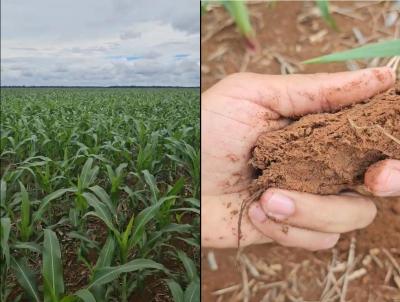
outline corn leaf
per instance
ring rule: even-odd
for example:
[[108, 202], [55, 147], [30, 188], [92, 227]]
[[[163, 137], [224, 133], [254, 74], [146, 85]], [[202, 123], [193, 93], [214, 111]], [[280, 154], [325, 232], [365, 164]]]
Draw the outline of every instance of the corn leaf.
[[235, 21], [236, 24], [238, 28], [242, 35], [247, 36], [251, 36], [254, 34], [252, 26], [250, 20], [247, 7], [245, 1], [221, 1], [221, 2]]
[[106, 165], [106, 169], [108, 174], [108, 176], [111, 182], [116, 178], [116, 176], [111, 166], [110, 165]]
[[5, 180], [3, 179], [1, 179], [0, 186], [0, 206], [4, 208], [7, 206], [5, 204], [6, 198], [7, 184]]
[[63, 297], [60, 302], [75, 302], [79, 301], [88, 302], [96, 302], [96, 300], [92, 293], [88, 290], [86, 289], [83, 289], [79, 290], [72, 295], [70, 295]]
[[30, 226], [31, 204], [25, 186], [20, 182], [19, 181], [21, 193], [21, 221], [19, 225], [20, 234], [22, 241], [27, 241], [29, 238], [32, 232], [32, 227]]
[[335, 30], [337, 30], [337, 26], [335, 20], [331, 14], [330, 15], [329, 5], [329, 1], [327, 0], [316, 0], [316, 3], [321, 13], [321, 15], [325, 22], [331, 27]]
[[60, 245], [57, 236], [52, 230], [46, 229], [44, 231], [43, 260], [43, 276], [45, 283], [45, 298], [51, 301], [54, 297], [58, 300], [64, 292], [64, 287], [62, 267]]
[[145, 181], [149, 187], [150, 191], [152, 195], [152, 204], [156, 203], [158, 198], [159, 192], [154, 176], [151, 174], [150, 174], [148, 170], [145, 170], [141, 173], [143, 173]]
[[177, 212], [181, 211], [186, 212], [192, 212], [198, 214], [200, 214], [200, 210], [195, 208], [177, 208], [170, 211], [173, 212]]
[[30, 271], [26, 262], [27, 261], [23, 259], [17, 260], [13, 257], [11, 259], [11, 266], [13, 269], [17, 278], [18, 282], [21, 286], [32, 299], [36, 302], [40, 302], [43, 301], [39, 298], [39, 294], [35, 280], [34, 274]]
[[95, 195], [91, 193], [87, 192], [86, 192], [81, 195], [88, 201], [86, 202], [96, 210], [93, 212], [89, 212], [84, 216], [93, 215], [91, 216], [96, 216], [102, 220], [107, 226], [108, 228], [114, 232], [114, 233], [119, 234], [117, 230], [114, 226], [112, 220], [111, 215], [106, 205], [99, 201]]
[[184, 302], [184, 294], [182, 289], [180, 285], [175, 281], [171, 279], [167, 279], [166, 282], [169, 288], [172, 295], [173, 299], [174, 302]]
[[68, 296], [63, 297], [60, 302], [77, 302], [78, 298], [77, 297], [72, 295], [68, 295]]
[[388, 57], [393, 56], [400, 55], [400, 39], [382, 42], [368, 44], [360, 47], [349, 50], [331, 54], [307, 60], [303, 62], [304, 64], [319, 63], [326, 63], [331, 62], [351, 60], [358, 59], [362, 59], [378, 57]]
[[98, 270], [95, 273], [92, 281], [88, 288], [89, 289], [93, 287], [102, 285], [111, 282], [119, 277], [123, 273], [125, 273], [147, 269], [154, 269], [159, 270], [166, 271], [163, 265], [151, 260], [147, 259], [135, 259], [123, 265], [118, 266], [114, 267], [105, 267]]
[[116, 176], [120, 178], [121, 177], [123, 176], [123, 172], [122, 174], [123, 170], [129, 165], [127, 163], [123, 163], [121, 164], [117, 167], [115, 172]]
[[196, 208], [200, 208], [200, 201], [198, 199], [194, 198], [185, 198], [185, 201], [188, 202], [188, 203]]
[[172, 196], [177, 195], [181, 192], [184, 187], [185, 181], [184, 177], [180, 177], [176, 182], [173, 187], [168, 190], [167, 196]]
[[74, 192], [75, 190], [71, 188], [66, 188], [68, 189], [60, 189], [53, 192], [48, 195], [42, 199], [40, 205], [38, 209], [34, 214], [33, 219], [34, 222], [38, 221], [42, 219], [47, 207], [50, 202], [60, 197], [66, 193], [69, 192]]
[[122, 242], [123, 246], [127, 246], [128, 242], [128, 240], [132, 232], [133, 225], [134, 219], [134, 215], [132, 215], [132, 216], [126, 228], [126, 229], [122, 235]]
[[81, 289], [74, 293], [74, 297], [75, 296], [79, 297], [82, 301], [87, 302], [96, 302], [95, 298], [94, 297], [90, 291], [86, 289]]
[[11, 247], [17, 249], [26, 249], [36, 253], [42, 254], [42, 250], [41, 246], [33, 242], [16, 242], [11, 245]]
[[156, 204], [146, 208], [140, 212], [137, 216], [135, 220], [133, 229], [133, 233], [131, 237], [130, 244], [132, 246], [136, 245], [140, 240], [142, 237], [145, 230], [145, 227], [148, 222], [154, 218], [159, 210], [160, 206], [166, 201], [175, 198], [174, 196], [169, 196], [171, 197], [165, 197], [163, 198]]
[[11, 228], [11, 222], [10, 218], [6, 217], [0, 219], [0, 226], [1, 234], [0, 232], [1, 243], [1, 247], [2, 255], [6, 260], [7, 267], [11, 266], [10, 265], [10, 251], [8, 242]]
[[82, 170], [79, 180], [81, 185], [80, 189], [84, 189], [89, 187], [95, 180], [99, 171], [99, 167], [95, 165], [92, 169], [93, 162], [93, 158], [88, 158], [83, 167]]
[[191, 282], [185, 291], [184, 296], [184, 301], [187, 302], [200, 302], [200, 283], [198, 278]]
[[[112, 262], [115, 252], [116, 243], [113, 235], [109, 234], [105, 243], [103, 247], [100, 252], [99, 256], [93, 271], [95, 272], [102, 268], [111, 266]], [[91, 290], [96, 299], [96, 301], [106, 301], [106, 290], [107, 288], [103, 286], [93, 286]]]
[[104, 204], [106, 204], [113, 216], [117, 216], [116, 210], [110, 198], [110, 197], [105, 190], [101, 187], [97, 185], [94, 186], [89, 188]]
[[194, 239], [196, 238], [186, 238], [178, 237], [177, 239], [181, 240], [194, 247], [199, 248], [200, 248], [200, 245], [199, 240]]
[[178, 258], [179, 258], [182, 263], [184, 267], [189, 281], [193, 281], [197, 276], [197, 271], [196, 266], [192, 259], [191, 259], [187, 256], [185, 252], [178, 250], [177, 253]]
[[98, 243], [94, 240], [92, 240], [85, 235], [85, 234], [77, 232], [78, 231], [72, 231], [67, 234], [68, 236], [68, 237], [80, 240], [81, 241], [86, 243], [88, 245], [86, 246], [92, 248], [96, 248], [98, 247]]
[[112, 235], [109, 235], [101, 251], [100, 252], [98, 259], [96, 263], [95, 270], [98, 269], [105, 267], [110, 266], [112, 262], [113, 256], [115, 252], [115, 245], [116, 247], [115, 241]]
[[192, 226], [188, 224], [180, 224], [172, 223], [166, 226], [161, 229], [161, 232], [166, 233], [170, 232], [185, 233], [189, 232], [192, 228]]

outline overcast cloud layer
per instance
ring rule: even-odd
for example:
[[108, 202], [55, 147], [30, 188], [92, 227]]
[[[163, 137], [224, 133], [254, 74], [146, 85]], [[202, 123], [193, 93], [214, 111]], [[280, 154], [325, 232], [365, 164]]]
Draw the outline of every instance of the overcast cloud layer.
[[154, 85], [199, 86], [200, 53], [199, 36], [200, 25], [198, 0], [87, 0], [83, 1], [71, 0], [2, 0], [1, 13], [1, 85], [80, 85], [99, 86], [120, 85]]

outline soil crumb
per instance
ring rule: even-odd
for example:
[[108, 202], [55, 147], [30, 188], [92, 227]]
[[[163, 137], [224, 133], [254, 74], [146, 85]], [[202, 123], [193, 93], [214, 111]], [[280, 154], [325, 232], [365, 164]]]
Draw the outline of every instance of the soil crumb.
[[385, 158], [400, 159], [400, 81], [393, 88], [372, 98], [368, 101], [345, 108], [335, 113], [323, 113], [307, 115], [292, 123], [284, 129], [263, 134], [259, 137], [253, 152], [251, 163], [254, 167], [262, 172], [252, 185], [254, 191], [271, 187], [321, 194], [335, 194], [347, 189], [353, 189], [363, 184], [364, 174], [369, 166]]

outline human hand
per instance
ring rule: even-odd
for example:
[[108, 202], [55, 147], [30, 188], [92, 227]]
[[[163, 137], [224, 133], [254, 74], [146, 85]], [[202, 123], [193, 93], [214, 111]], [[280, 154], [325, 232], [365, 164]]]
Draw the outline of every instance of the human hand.
[[[233, 247], [237, 246], [239, 212], [241, 203], [249, 194], [246, 189], [252, 179], [252, 171], [248, 163], [256, 140], [261, 133], [282, 128], [289, 124], [289, 118], [319, 112], [326, 112], [364, 100], [391, 87], [394, 83], [395, 77], [390, 68], [376, 68], [357, 71], [331, 74], [299, 75], [282, 76], [245, 73], [231, 75], [202, 94], [202, 245], [217, 247]], [[372, 221], [376, 214], [376, 208], [372, 201], [367, 198], [353, 193], [325, 196], [271, 188], [264, 192], [259, 201], [249, 207], [249, 216], [244, 215], [241, 226], [241, 245], [247, 245], [275, 241], [283, 245], [301, 247], [312, 250], [328, 248], [336, 243], [341, 233], [365, 227]], [[396, 195], [400, 190], [400, 166], [399, 161], [388, 160], [372, 166], [365, 175], [365, 185], [376, 195]], [[266, 218], [266, 213], [270, 216], [280, 219], [284, 218], [291, 227], [288, 233], [282, 232], [282, 226]]]
[[379, 162], [369, 167], [364, 177], [364, 182], [367, 189], [372, 193], [377, 196], [387, 197], [394, 196], [400, 196], [400, 160], [392, 160], [388, 159]]

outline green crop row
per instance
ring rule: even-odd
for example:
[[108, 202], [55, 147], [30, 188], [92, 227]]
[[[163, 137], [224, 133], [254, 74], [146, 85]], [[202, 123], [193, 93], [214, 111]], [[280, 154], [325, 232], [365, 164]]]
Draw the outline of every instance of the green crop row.
[[1, 301], [128, 301], [132, 295], [144, 293], [146, 281], [159, 278], [176, 301], [199, 301], [199, 222], [200, 207], [199, 198], [200, 166], [199, 91], [195, 89], [104, 89], [96, 88], [52, 89], [8, 88], [1, 91], [1, 139], [0, 143], [1, 175], [1, 283], [0, 287]]

